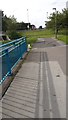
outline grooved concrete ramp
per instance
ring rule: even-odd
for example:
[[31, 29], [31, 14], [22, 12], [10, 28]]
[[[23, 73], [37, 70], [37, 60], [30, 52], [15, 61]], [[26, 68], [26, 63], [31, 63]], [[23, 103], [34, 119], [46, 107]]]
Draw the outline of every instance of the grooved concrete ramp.
[[[66, 51], [66, 46], [64, 45], [59, 44], [57, 41], [49, 38], [50, 39], [39, 39], [37, 43], [35, 43], [33, 48], [27, 57], [27, 58], [19, 71], [15, 77], [13, 81], [7, 91], [2, 100], [2, 117], [5, 118], [66, 118], [66, 70], [66, 63], [64, 62], [66, 57], [65, 55]], [[1, 104], [0, 106], [1, 108]]]

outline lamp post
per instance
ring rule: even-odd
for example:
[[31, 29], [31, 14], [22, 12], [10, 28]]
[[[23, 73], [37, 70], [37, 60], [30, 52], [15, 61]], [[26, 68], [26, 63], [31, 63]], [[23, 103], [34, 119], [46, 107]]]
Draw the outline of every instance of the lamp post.
[[55, 38], [57, 38], [57, 13], [56, 8], [53, 8], [54, 11], [55, 9]]
[[48, 11], [47, 13], [47, 20], [48, 18]]
[[27, 8], [27, 14], [28, 26], [28, 30], [29, 28], [29, 10]]

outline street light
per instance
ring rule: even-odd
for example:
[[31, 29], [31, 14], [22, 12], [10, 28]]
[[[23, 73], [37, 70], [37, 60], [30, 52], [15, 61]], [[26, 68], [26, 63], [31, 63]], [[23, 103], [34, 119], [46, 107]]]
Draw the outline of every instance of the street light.
[[48, 18], [48, 11], [47, 13], [47, 20]]
[[57, 38], [57, 13], [56, 8], [53, 8], [54, 11], [55, 9], [55, 38]]
[[29, 10], [27, 8], [27, 14], [28, 26], [28, 30], [29, 28]]
[[47, 21], [45, 21], [45, 26], [47, 26], [48, 18], [48, 12], [46, 12], [46, 15]]

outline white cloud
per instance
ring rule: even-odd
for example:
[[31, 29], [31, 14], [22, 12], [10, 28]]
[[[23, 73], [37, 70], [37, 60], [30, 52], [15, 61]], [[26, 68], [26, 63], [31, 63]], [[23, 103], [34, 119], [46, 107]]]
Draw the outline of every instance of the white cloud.
[[18, 19], [16, 20], [21, 21], [28, 22], [27, 17], [27, 9], [29, 9], [29, 20], [31, 23], [36, 25], [37, 27], [41, 25], [44, 26], [45, 26], [45, 22], [43, 21], [47, 20], [47, 13], [46, 15], [47, 11], [49, 15], [52, 11], [53, 12], [52, 8], [55, 7], [58, 9], [56, 10], [60, 10], [66, 6], [66, 0], [58, 0], [60, 1], [54, 0], [0, 0], [0, 9], [2, 9], [7, 16], [13, 15]]
[[66, 3], [66, 8], [68, 8], [68, 0]]

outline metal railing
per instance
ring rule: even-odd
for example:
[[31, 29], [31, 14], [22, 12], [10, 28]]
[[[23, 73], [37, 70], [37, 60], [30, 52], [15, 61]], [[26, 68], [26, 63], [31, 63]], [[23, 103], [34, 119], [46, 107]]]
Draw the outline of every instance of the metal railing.
[[27, 44], [26, 39], [27, 38], [23, 37], [22, 38], [14, 40], [14, 41], [1, 45], [0, 46], [0, 84], [2, 84], [2, 83], [6, 78], [8, 76], [12, 74], [12, 70], [16, 65], [22, 57], [27, 50]]

